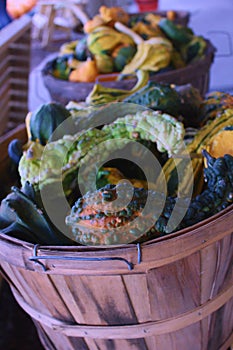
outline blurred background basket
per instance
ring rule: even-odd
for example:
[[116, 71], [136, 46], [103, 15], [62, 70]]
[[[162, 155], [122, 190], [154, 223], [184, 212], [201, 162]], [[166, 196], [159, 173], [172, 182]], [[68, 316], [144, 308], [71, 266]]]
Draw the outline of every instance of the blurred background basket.
[[[233, 205], [216, 215], [191, 227], [167, 236], [139, 245], [132, 244], [103, 248], [83, 246], [67, 247], [36, 246], [0, 233], [0, 268], [8, 281], [18, 303], [34, 320], [42, 343], [46, 350], [75, 350], [79, 349], [92, 350], [172, 350], [181, 349], [204, 350], [226, 350], [233, 341], [233, 268], [232, 264], [233, 254]], [[24, 126], [17, 128], [15, 135], [11, 133], [1, 146], [5, 150], [10, 140], [15, 136], [25, 142], [26, 138]], [[8, 174], [9, 160], [5, 151], [1, 156], [0, 175]]]
[[[205, 57], [180, 69], [172, 70], [155, 74], [151, 76], [151, 81], [159, 82], [172, 83], [178, 85], [182, 85], [190, 83], [200, 91], [201, 95], [205, 95], [209, 88], [210, 72], [211, 66], [213, 62], [215, 54], [215, 48], [210, 41], [207, 40], [207, 45]], [[51, 75], [51, 71], [47, 68], [51, 66], [51, 60], [55, 59], [54, 54], [47, 58], [44, 63], [44, 67], [42, 70], [42, 76], [44, 84], [50, 95], [52, 100], [65, 104], [72, 100], [75, 101], [84, 101], [87, 96], [92, 90], [94, 83], [84, 83], [70, 82], [62, 79], [58, 79]], [[124, 89], [131, 89], [136, 82], [135, 79], [126, 79], [128, 80], [117, 81], [99, 82], [102, 84], [109, 87]]]

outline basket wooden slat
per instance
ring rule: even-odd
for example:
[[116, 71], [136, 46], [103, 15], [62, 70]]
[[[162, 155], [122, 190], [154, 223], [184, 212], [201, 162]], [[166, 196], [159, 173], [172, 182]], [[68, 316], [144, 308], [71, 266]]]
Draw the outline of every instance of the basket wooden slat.
[[[67, 350], [83, 349], [90, 350], [168, 350], [182, 349], [203, 350], [226, 350], [233, 343], [233, 248], [233, 205], [212, 217], [177, 233], [137, 246], [132, 244], [115, 247], [40, 247], [0, 234], [0, 266], [10, 284], [16, 299], [21, 306], [34, 320], [42, 343], [46, 349]], [[9, 141], [15, 137], [26, 140], [25, 129], [23, 125], [1, 140], [0, 175], [4, 174], [9, 163], [6, 152]], [[120, 260], [89, 261], [82, 258], [116, 258]]]

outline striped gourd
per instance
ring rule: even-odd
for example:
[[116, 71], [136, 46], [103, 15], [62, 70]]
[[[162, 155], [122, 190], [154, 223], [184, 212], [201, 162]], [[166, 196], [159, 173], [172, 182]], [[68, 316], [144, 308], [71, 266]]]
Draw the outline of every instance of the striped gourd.
[[[190, 192], [191, 186], [194, 186], [193, 191], [194, 196], [201, 190], [203, 183], [202, 171], [203, 165], [203, 160], [201, 156], [201, 150], [207, 147], [205, 146], [209, 143], [210, 139], [222, 129], [228, 126], [233, 126], [233, 109], [226, 109], [219, 117], [211, 121], [207, 124], [197, 133], [192, 142], [187, 145], [186, 150], [193, 156], [192, 160], [193, 174], [194, 184], [190, 178], [190, 170], [188, 170], [188, 165], [187, 158], [182, 158], [174, 160], [175, 159], [171, 158], [167, 161], [163, 167], [163, 173], [167, 181], [168, 195], [177, 195], [179, 191], [179, 195], [184, 195]], [[179, 187], [178, 185], [177, 166], [179, 170], [179, 173], [183, 174], [179, 182]]]

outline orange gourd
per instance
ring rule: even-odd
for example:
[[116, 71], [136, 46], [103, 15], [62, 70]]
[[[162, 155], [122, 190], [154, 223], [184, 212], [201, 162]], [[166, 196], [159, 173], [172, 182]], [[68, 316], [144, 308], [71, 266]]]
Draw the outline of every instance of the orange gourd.
[[233, 155], [233, 130], [221, 130], [221, 131], [212, 137], [209, 142], [206, 146], [207, 151], [209, 152], [211, 156], [217, 158], [222, 157], [226, 154], [228, 154]]
[[100, 15], [97, 15], [92, 18], [94, 19], [91, 19], [84, 24], [84, 28], [83, 28], [85, 33], [90, 33], [95, 29], [100, 26], [103, 26], [105, 23], [103, 19], [102, 19]]
[[90, 60], [88, 60], [84, 62], [80, 62], [76, 69], [72, 70], [69, 76], [69, 81], [74, 82], [94, 82], [99, 73], [97, 68], [96, 63], [94, 60], [88, 59]]
[[12, 18], [17, 18], [28, 12], [36, 5], [37, 1], [38, 0], [16, 0], [18, 1], [12, 0], [7, 0], [7, 11]]

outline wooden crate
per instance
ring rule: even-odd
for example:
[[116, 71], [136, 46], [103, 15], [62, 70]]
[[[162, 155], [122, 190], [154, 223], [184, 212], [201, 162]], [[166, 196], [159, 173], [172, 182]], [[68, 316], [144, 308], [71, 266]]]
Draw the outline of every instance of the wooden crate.
[[30, 49], [31, 27], [31, 18], [26, 15], [20, 18], [15, 20], [5, 27], [0, 32], [0, 97], [1, 95], [0, 106], [1, 113], [0, 120], [0, 135], [8, 130], [13, 128], [18, 124], [24, 120], [28, 110], [28, 92], [30, 64]]

